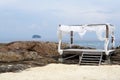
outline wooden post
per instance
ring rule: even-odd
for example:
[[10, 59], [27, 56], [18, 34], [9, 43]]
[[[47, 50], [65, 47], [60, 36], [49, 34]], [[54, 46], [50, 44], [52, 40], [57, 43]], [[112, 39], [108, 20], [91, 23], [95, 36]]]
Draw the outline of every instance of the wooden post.
[[114, 49], [114, 32], [112, 32], [111, 42], [112, 44], [112, 49]]
[[[61, 55], [62, 55], [61, 51], [60, 53], [62, 41], [62, 36], [61, 31], [58, 31], [58, 36], [59, 40], [58, 45], [58, 51], [60, 54]], [[61, 25], [58, 26], [61, 27]]]
[[70, 34], [70, 49], [72, 47], [73, 41], [73, 31], [71, 31]]
[[108, 50], [108, 46], [109, 34], [109, 27], [106, 23], [106, 40], [105, 44], [106, 42], [105, 50], [107, 51]]
[[109, 28], [107, 24], [106, 26], [106, 37], [108, 40], [109, 36]]
[[109, 32], [109, 27], [110, 26], [106, 25], [106, 38], [105, 42], [106, 44], [105, 49], [107, 52], [108, 48], [108, 44]]
[[[109, 34], [109, 27], [110, 26], [106, 25], [106, 40], [107, 38], [106, 42], [108, 43]], [[107, 63], [110, 64], [110, 55], [107, 55]], [[108, 49], [108, 44], [106, 46], [106, 52]]]

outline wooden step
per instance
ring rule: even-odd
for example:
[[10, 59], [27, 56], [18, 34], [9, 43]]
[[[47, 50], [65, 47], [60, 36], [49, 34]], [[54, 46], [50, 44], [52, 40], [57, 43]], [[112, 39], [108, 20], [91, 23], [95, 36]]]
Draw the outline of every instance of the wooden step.
[[100, 64], [92, 63], [81, 63], [81, 65], [98, 65]]
[[102, 61], [102, 55], [103, 57], [102, 52], [96, 52], [90, 53], [92, 52], [88, 53], [90, 52], [84, 52], [83, 51], [82, 56], [79, 57], [79, 64], [81, 65], [85, 64], [84, 65], [86, 64], [87, 66], [88, 64], [90, 65], [93, 64], [91, 65], [95, 64], [100, 65]]
[[92, 56], [94, 55], [90, 56], [88, 55], [86, 56], [84, 54], [84, 57], [99, 57], [101, 56]]
[[98, 63], [100, 61], [81, 61], [83, 64], [83, 62], [85, 63], [89, 62], [87, 63]]
[[82, 60], [99, 60], [99, 58], [82, 58]]

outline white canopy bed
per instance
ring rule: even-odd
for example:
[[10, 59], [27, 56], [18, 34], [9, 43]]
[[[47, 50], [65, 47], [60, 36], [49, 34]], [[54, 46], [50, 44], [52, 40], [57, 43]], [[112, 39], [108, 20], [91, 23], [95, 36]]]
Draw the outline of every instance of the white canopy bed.
[[[58, 51], [60, 55], [63, 55], [64, 53], [64, 51], [69, 51], [67, 52], [71, 51], [69, 52], [74, 51], [74, 52], [77, 51], [84, 52], [88, 52], [92, 53], [97, 52], [105, 53], [105, 55], [109, 55], [110, 53], [114, 51], [115, 44], [115, 40], [114, 31], [115, 27], [113, 25], [109, 24], [86, 24], [84, 25], [75, 25], [71, 26], [67, 25], [59, 25], [58, 30], [58, 40], [59, 38]], [[70, 34], [70, 48], [73, 44], [73, 33], [78, 33], [80, 37], [84, 36], [86, 33], [87, 32], [95, 32], [97, 36], [97, 37], [100, 41], [104, 41], [104, 49], [71, 49], [73, 48], [67, 49], [62, 49], [61, 47], [62, 39], [65, 33], [66, 34]], [[111, 49], [109, 49], [109, 43], [110, 43], [112, 44]], [[103, 37], [103, 33], [105, 33], [104, 35]]]

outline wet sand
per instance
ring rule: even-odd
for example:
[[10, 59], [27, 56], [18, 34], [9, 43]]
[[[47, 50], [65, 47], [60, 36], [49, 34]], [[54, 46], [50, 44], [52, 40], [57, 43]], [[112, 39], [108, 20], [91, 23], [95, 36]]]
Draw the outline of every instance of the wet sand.
[[41, 67], [30, 68], [26, 70], [20, 72], [14, 73], [13, 72], [5, 73], [0, 74], [0, 80], [120, 80], [120, 66], [118, 65], [110, 65], [94, 66], [85, 66], [73, 65], [57, 64], [51, 64]]

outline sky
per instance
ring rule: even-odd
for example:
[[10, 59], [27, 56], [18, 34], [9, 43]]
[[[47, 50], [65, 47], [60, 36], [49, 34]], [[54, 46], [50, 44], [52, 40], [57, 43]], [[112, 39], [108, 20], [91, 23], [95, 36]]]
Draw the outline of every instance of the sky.
[[[110, 23], [114, 25], [116, 27], [115, 32], [115, 36], [118, 41], [120, 38], [119, 34], [120, 34], [120, 10], [120, 1], [118, 0], [114, 1], [116, 0], [0, 0], [0, 42], [14, 41], [23, 40], [32, 40], [32, 35], [36, 34], [41, 36], [41, 39], [39, 40], [50, 41], [57, 41], [57, 29], [59, 25], [59, 24], [70, 25], [84, 24], [99, 23]], [[88, 35], [87, 38], [90, 39], [94, 39], [94, 36], [90, 35]]]

